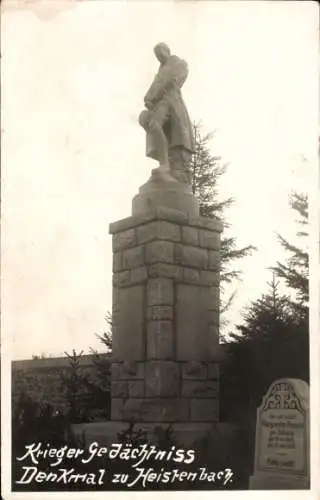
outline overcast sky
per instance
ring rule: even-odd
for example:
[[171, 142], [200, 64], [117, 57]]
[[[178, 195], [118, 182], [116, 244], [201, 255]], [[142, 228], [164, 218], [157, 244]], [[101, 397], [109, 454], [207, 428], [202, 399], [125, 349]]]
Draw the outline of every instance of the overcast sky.
[[145, 134], [136, 121], [143, 105], [143, 97], [158, 67], [152, 51], [158, 41], [167, 42], [174, 53], [187, 60], [190, 70], [183, 94], [192, 119], [203, 123], [204, 132], [217, 131], [211, 145], [213, 154], [221, 156], [230, 165], [221, 185], [222, 196], [234, 196], [235, 203], [229, 214], [232, 230], [240, 245], [254, 244], [260, 250], [242, 263], [243, 281], [236, 286], [238, 294], [229, 316], [232, 321], [239, 321], [241, 308], [264, 291], [269, 277], [267, 267], [283, 256], [275, 237], [277, 231], [290, 238], [294, 231], [294, 216], [288, 205], [288, 195], [293, 188], [306, 191], [313, 182], [317, 159], [316, 138], [318, 131], [318, 59], [317, 6], [311, 2], [117, 2], [83, 1], [26, 3], [23, 10], [13, 0], [8, 2], [2, 19], [3, 37], [3, 153], [2, 276], [3, 334], [12, 339], [12, 356], [17, 359], [43, 353], [54, 355], [99, 346], [93, 334], [104, 331], [104, 314], [111, 309], [111, 237], [108, 233], [108, 223], [131, 215], [131, 199], [148, 177], [155, 162], [145, 158]]

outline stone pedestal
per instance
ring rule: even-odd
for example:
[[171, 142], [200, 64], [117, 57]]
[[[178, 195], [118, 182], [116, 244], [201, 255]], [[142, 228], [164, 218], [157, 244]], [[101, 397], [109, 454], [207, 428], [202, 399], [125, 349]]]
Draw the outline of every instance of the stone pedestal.
[[112, 375], [112, 420], [157, 423], [211, 423], [218, 420], [219, 379], [219, 262], [221, 224], [218, 220], [199, 217], [198, 206], [189, 186], [173, 182], [164, 182], [153, 176], [133, 200], [133, 215], [110, 225], [110, 232], [113, 236], [113, 352]]
[[157, 172], [157, 170], [155, 170], [149, 181], [139, 188], [139, 194], [134, 197], [132, 203], [132, 215], [147, 214], [159, 207], [163, 207], [177, 211], [190, 217], [197, 217], [199, 214], [199, 209], [197, 200], [193, 195], [190, 186], [184, 183], [180, 183], [172, 177], [172, 181], [163, 181]]

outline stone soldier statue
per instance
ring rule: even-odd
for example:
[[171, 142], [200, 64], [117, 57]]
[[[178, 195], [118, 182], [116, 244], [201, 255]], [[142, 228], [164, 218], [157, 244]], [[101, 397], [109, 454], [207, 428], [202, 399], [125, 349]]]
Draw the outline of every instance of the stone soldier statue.
[[181, 89], [188, 75], [188, 66], [186, 62], [175, 55], [171, 55], [169, 47], [163, 43], [159, 43], [154, 47], [154, 52], [160, 63], [159, 71], [144, 98], [145, 108], [139, 116], [139, 123], [147, 131], [147, 140], [146, 155], [159, 161], [159, 168], [152, 173], [158, 173], [164, 180], [190, 183], [190, 178], [188, 166], [193, 150], [193, 133], [187, 109], [181, 95]]

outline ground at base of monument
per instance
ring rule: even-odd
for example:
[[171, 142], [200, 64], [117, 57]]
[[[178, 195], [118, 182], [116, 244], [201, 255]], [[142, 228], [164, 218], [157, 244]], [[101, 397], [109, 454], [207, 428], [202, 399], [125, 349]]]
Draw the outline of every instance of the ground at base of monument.
[[[178, 444], [188, 447], [200, 440], [209, 434], [214, 435], [219, 435], [229, 439], [236, 430], [236, 426], [231, 424], [218, 422], [214, 423], [205, 423], [201, 422], [168, 424], [169, 423], [137, 423], [134, 424], [133, 431], [145, 430], [150, 441], [154, 441], [156, 437], [154, 432], [155, 428], [170, 429], [174, 438]], [[100, 445], [109, 445], [118, 442], [118, 434], [127, 430], [129, 426], [129, 422], [115, 422], [108, 421], [102, 422], [75, 424], [71, 427], [75, 437], [85, 436], [85, 442], [89, 444], [94, 441], [98, 441]]]

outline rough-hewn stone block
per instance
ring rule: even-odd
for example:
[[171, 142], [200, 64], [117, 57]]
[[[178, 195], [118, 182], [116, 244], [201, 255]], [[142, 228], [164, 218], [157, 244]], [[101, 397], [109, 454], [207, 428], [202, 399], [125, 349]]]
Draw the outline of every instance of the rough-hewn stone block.
[[[219, 337], [219, 328], [217, 323], [210, 323], [209, 326], [209, 333], [211, 338], [216, 341]], [[217, 319], [219, 318], [215, 317], [215, 321], [217, 321]], [[212, 314], [212, 311], [210, 311], [210, 314]], [[215, 315], [217, 314], [216, 312]]]
[[123, 251], [123, 255], [122, 264], [124, 269], [130, 269], [138, 267], [143, 265], [144, 263], [144, 247], [142, 246], [139, 246], [129, 249]]
[[141, 244], [156, 240], [180, 241], [181, 238], [180, 233], [180, 229], [179, 225], [164, 221], [154, 221], [147, 224], [145, 224], [137, 228], [137, 235], [138, 243]]
[[174, 223], [182, 224], [186, 225], [189, 224], [190, 216], [186, 213], [176, 208], [177, 209], [162, 206], [158, 206], [155, 212], [156, 216], [159, 220], [170, 221]]
[[156, 217], [152, 214], [148, 213], [149, 214], [142, 214], [138, 216], [130, 216], [115, 222], [109, 224], [109, 233], [114, 234], [116, 234], [124, 231], [128, 229], [135, 228], [142, 225], [147, 223], [153, 220]]
[[213, 398], [217, 397], [218, 393], [218, 389], [217, 382], [213, 381], [187, 380], [182, 381], [182, 396], [192, 398]]
[[211, 218], [199, 216], [194, 218], [189, 218], [188, 225], [193, 226], [207, 230], [208, 230], [214, 231], [219, 233], [224, 229], [220, 220], [216, 218]]
[[210, 299], [209, 288], [201, 286], [181, 284], [177, 284], [176, 301], [177, 301], [176, 312], [176, 355], [178, 360], [185, 361], [205, 361], [210, 359], [209, 340], [209, 307]]
[[164, 205], [173, 209], [174, 210], [178, 209], [182, 212], [190, 216], [198, 216], [199, 212], [198, 202], [186, 185], [179, 183], [174, 184], [172, 183], [170, 187], [165, 183], [158, 179], [159, 182], [151, 183], [147, 183], [140, 187], [139, 193], [132, 200], [132, 215], [147, 214], [151, 211], [157, 211], [157, 208]]
[[220, 293], [219, 286], [211, 286], [209, 291], [210, 297], [210, 309], [215, 311], [219, 311], [220, 305]]
[[151, 306], [153, 307], [148, 307], [147, 312], [147, 319], [150, 320], [172, 320], [173, 318], [173, 307], [171, 306]]
[[175, 399], [173, 398], [167, 399], [163, 398], [159, 399], [132, 398], [127, 400], [119, 399], [113, 399], [111, 409], [112, 407], [111, 420], [129, 420], [133, 418], [138, 421], [151, 422], [180, 422], [188, 420], [189, 413], [188, 400]]
[[129, 381], [128, 384], [128, 389], [129, 397], [132, 398], [143, 398], [145, 394], [144, 393], [144, 381], [137, 380], [139, 381]]
[[173, 282], [171, 279], [159, 278], [149, 279], [147, 290], [147, 306], [160, 305], [173, 305], [174, 301], [174, 297]]
[[127, 288], [121, 288], [119, 291], [119, 311], [113, 314], [113, 354], [116, 358], [126, 360], [143, 360], [145, 355], [144, 332], [144, 317], [145, 313], [144, 290], [144, 285], [138, 285]]
[[132, 380], [130, 379], [140, 380], [144, 379], [145, 375], [145, 362], [133, 362], [132, 363], [120, 362], [112, 363], [112, 380]]
[[219, 407], [217, 399], [202, 399], [194, 399], [190, 400], [190, 417], [191, 421], [207, 422], [218, 421], [219, 419]]
[[162, 397], [171, 397], [179, 395], [179, 387], [180, 383], [179, 376], [179, 366], [174, 361], [148, 361], [146, 364], [146, 396], [153, 397], [161, 396]]
[[146, 261], [148, 264], [152, 264], [160, 262], [161, 263], [169, 263], [169, 264], [174, 262], [174, 245], [172, 242], [164, 241], [154, 241], [146, 244]]
[[119, 310], [119, 289], [117, 286], [113, 286], [112, 291], [112, 311], [114, 312], [118, 312]]
[[173, 350], [174, 343], [173, 342], [173, 328], [172, 321], [168, 320], [155, 320], [153, 321], [149, 321], [147, 327], [147, 355], [148, 359], [166, 359], [164, 360], [172, 359], [174, 351]]
[[219, 283], [219, 275], [217, 272], [206, 270], [200, 270], [200, 283], [206, 286], [217, 286]]
[[141, 266], [131, 270], [130, 279], [130, 284], [132, 285], [146, 282], [148, 278], [147, 268], [145, 266]]
[[188, 400], [174, 399], [173, 398], [167, 399], [163, 398], [161, 399], [153, 399], [145, 400], [142, 406], [142, 421], [161, 422], [180, 422], [188, 420], [189, 412]]
[[123, 287], [129, 285], [130, 283], [130, 272], [131, 271], [128, 270], [119, 272], [113, 274], [113, 286], [119, 287]]
[[190, 268], [183, 268], [183, 278], [186, 283], [199, 283], [200, 279], [200, 271], [196, 269]]
[[195, 379], [206, 380], [207, 376], [207, 364], [200, 361], [191, 361], [182, 364], [182, 378], [185, 379]]
[[199, 243], [201, 247], [211, 249], [219, 250], [220, 248], [220, 233], [214, 231], [210, 231], [201, 229], [199, 231]]
[[113, 255], [113, 272], [117, 272], [122, 270], [122, 253], [120, 252], [114, 252]]
[[219, 270], [220, 268], [220, 252], [217, 250], [210, 250], [208, 251], [209, 257], [209, 269], [212, 270]]
[[111, 394], [112, 398], [124, 398], [128, 397], [128, 383], [125, 381], [112, 381], [111, 384]]
[[208, 379], [211, 380], [218, 380], [219, 378], [219, 364], [217, 363], [208, 363]]
[[124, 249], [132, 247], [136, 245], [136, 237], [135, 230], [133, 229], [129, 229], [127, 230], [113, 235], [113, 251], [120, 251]]
[[183, 243], [188, 244], [186, 245], [198, 246], [198, 229], [193, 227], [186, 226], [182, 226], [182, 239]]
[[158, 237], [165, 240], [172, 241], [176, 242], [181, 240], [180, 227], [179, 225], [164, 221], [160, 221], [159, 223], [158, 221]]
[[158, 227], [158, 223], [157, 221], [153, 221], [143, 225], [137, 228], [137, 238], [138, 244], [143, 244], [153, 240], [158, 239], [158, 233], [157, 229]]
[[208, 313], [209, 322], [210, 326], [212, 324], [216, 326], [218, 330], [219, 320], [219, 311], [217, 310], [210, 310]]
[[175, 261], [176, 263], [184, 266], [198, 268], [202, 269], [206, 269], [208, 265], [208, 254], [206, 250], [202, 248], [193, 247], [184, 245], [176, 244], [175, 251]]
[[120, 398], [112, 398], [111, 405], [111, 420], [122, 420], [123, 418], [124, 399]]
[[179, 266], [170, 264], [161, 263], [157, 263], [152, 265], [149, 267], [149, 276], [152, 278], [160, 277], [167, 278], [171, 278], [175, 280], [176, 281], [181, 281], [183, 273], [183, 268]]
[[208, 349], [208, 353], [210, 357], [211, 360], [217, 362], [222, 362], [222, 356], [223, 354], [221, 350], [221, 346], [219, 343], [219, 338], [217, 334], [217, 330], [212, 330], [211, 326], [209, 327], [208, 342], [209, 346]]

